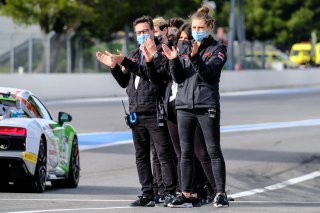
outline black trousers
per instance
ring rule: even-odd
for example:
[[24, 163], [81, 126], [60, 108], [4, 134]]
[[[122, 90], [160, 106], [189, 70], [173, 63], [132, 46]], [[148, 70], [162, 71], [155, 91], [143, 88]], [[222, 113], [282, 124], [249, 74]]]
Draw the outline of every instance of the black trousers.
[[[197, 185], [204, 185], [205, 178], [207, 177], [214, 191], [216, 190], [216, 186], [214, 178], [211, 164], [211, 160], [209, 156], [207, 151], [205, 142], [202, 131], [198, 123], [195, 130], [194, 145], [194, 150], [195, 156], [201, 164], [195, 164], [196, 166], [195, 170], [194, 181], [193, 180], [194, 186], [192, 192], [197, 192]], [[168, 110], [168, 117], [167, 124], [169, 132], [177, 158], [177, 168], [178, 180], [179, 186], [177, 187], [177, 191], [181, 191], [181, 148], [177, 120], [177, 112], [174, 101], [169, 103]], [[202, 176], [204, 172], [205, 176]]]
[[218, 109], [214, 119], [210, 117], [209, 118], [208, 109], [195, 109], [187, 110], [178, 109], [177, 112], [178, 128], [180, 140], [181, 152], [181, 188], [183, 192], [192, 192], [192, 183], [194, 167], [193, 157], [194, 155], [194, 142], [195, 130], [198, 122], [203, 133], [204, 138], [207, 149], [209, 155], [211, 160], [211, 164], [217, 189], [217, 192], [225, 192], [226, 172], [225, 162], [221, 151], [220, 142], [220, 112]]
[[139, 179], [142, 189], [141, 189], [144, 196], [151, 198], [153, 198], [154, 194], [153, 187], [153, 178], [151, 166], [150, 155], [150, 148], [151, 140], [153, 141], [154, 147], [160, 163], [161, 168], [162, 180], [164, 187], [164, 193], [175, 193], [176, 183], [176, 178], [172, 155], [170, 151], [168, 135], [166, 130], [158, 126], [157, 121], [156, 114], [152, 114], [148, 113], [144, 114], [139, 112], [138, 117], [138, 122], [134, 125], [132, 129], [134, 146], [135, 148], [136, 162]]

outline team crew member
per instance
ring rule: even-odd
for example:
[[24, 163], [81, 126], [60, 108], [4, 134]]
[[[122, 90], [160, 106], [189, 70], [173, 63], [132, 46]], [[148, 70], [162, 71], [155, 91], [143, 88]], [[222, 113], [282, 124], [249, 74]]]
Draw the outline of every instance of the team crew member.
[[220, 145], [220, 108], [219, 85], [221, 71], [226, 61], [226, 47], [213, 39], [210, 33], [213, 27], [213, 19], [209, 14], [209, 8], [203, 7], [191, 16], [192, 35], [195, 40], [192, 46], [190, 54], [185, 57], [178, 57], [176, 49], [171, 50], [163, 44], [163, 49], [166, 56], [169, 59], [170, 67], [174, 80], [179, 84], [176, 100], [176, 104], [179, 135], [182, 154], [181, 157], [181, 181], [182, 195], [177, 197], [170, 205], [170, 207], [191, 207], [191, 203], [192, 181], [194, 168], [193, 163], [195, 126], [199, 123], [203, 133], [207, 149], [210, 157], [217, 188], [217, 193], [214, 199], [214, 207], [227, 207], [229, 205], [225, 191], [226, 175], [226, 169], [224, 160]]
[[[164, 190], [162, 179], [161, 169], [159, 160], [155, 150], [153, 142], [151, 142], [152, 162], [152, 163], [154, 182], [155, 203], [158, 204], [163, 203], [165, 200], [166, 193], [165, 195], [163, 188]], [[154, 35], [154, 41], [157, 46], [158, 47], [154, 47], [154, 53], [157, 53], [161, 48], [162, 44], [166, 44], [170, 47], [172, 46], [173, 42], [169, 42], [167, 38], [168, 26], [167, 22], [161, 17], [157, 17], [153, 19]], [[177, 161], [176, 157], [174, 153], [174, 149], [171, 142], [169, 143], [171, 152], [173, 156], [174, 167], [176, 168], [177, 166]], [[167, 81], [163, 81], [159, 84], [165, 84], [163, 83]], [[166, 126], [162, 127], [167, 130]], [[175, 189], [178, 190], [180, 189]]]
[[[129, 97], [129, 110], [131, 115], [133, 140], [135, 149], [136, 161], [137, 169], [140, 183], [142, 187], [142, 195], [130, 205], [133, 206], [154, 206], [153, 178], [152, 173], [150, 159], [150, 139], [154, 142], [155, 149], [161, 165], [162, 179], [164, 186], [164, 192], [168, 194], [175, 194], [176, 180], [169, 144], [168, 136], [163, 128], [158, 127], [156, 112], [156, 105], [159, 94], [158, 87], [150, 82], [146, 70], [145, 62], [140, 47], [130, 52], [129, 59], [120, 54], [118, 55], [107, 52], [104, 54], [97, 52], [97, 58], [104, 64], [111, 68], [112, 74], [121, 87], [125, 88]], [[147, 37], [153, 39], [153, 25], [151, 17], [144, 16], [137, 19], [133, 22], [134, 29], [137, 37], [137, 41], [142, 47]], [[159, 56], [155, 63], [160, 66], [163, 57]], [[126, 69], [121, 71], [120, 65]]]
[[177, 39], [177, 34], [180, 28], [184, 23], [184, 20], [182, 18], [178, 17], [173, 17], [168, 20], [168, 39], [173, 41]]
[[[177, 114], [175, 104], [177, 89], [178, 88], [176, 82], [172, 80], [171, 76], [169, 72], [169, 67], [162, 66], [161, 69], [155, 70], [154, 64], [152, 60], [152, 54], [151, 50], [155, 48], [155, 44], [149, 39], [143, 49], [144, 53], [146, 57], [147, 65], [151, 82], [156, 84], [163, 81], [169, 81], [166, 91], [165, 99], [164, 99], [166, 111], [168, 116], [167, 124], [171, 138], [178, 161], [178, 170], [179, 184], [181, 181], [180, 162], [181, 156], [181, 152], [179, 136], [178, 132], [177, 119]], [[211, 165], [211, 161], [208, 153], [206, 149], [205, 140], [204, 142], [202, 131], [198, 124], [195, 133], [195, 144], [194, 142], [196, 159], [199, 160], [201, 164], [197, 164], [196, 169], [197, 173], [195, 175], [194, 182], [193, 197], [192, 201], [193, 206], [198, 206], [202, 204], [199, 201], [197, 193], [200, 191], [197, 187], [202, 185], [202, 188], [204, 188], [205, 182], [204, 184], [205, 177], [201, 176], [203, 174], [202, 167], [211, 184], [215, 188], [215, 183]], [[191, 24], [186, 24], [181, 27], [178, 33], [179, 40], [178, 41], [179, 55], [187, 55], [190, 51], [190, 46], [183, 44], [188, 44], [192, 37], [191, 34]], [[206, 199], [206, 195], [203, 192], [201, 198]]]

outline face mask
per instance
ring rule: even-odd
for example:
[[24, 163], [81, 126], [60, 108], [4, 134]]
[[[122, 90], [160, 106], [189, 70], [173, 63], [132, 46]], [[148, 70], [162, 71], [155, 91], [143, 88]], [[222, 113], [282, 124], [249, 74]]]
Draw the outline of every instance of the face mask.
[[141, 46], [147, 38], [150, 38], [150, 34], [142, 34], [138, 36], [137, 37], [137, 41]]
[[179, 53], [183, 53], [184, 52], [185, 54], [189, 54], [191, 47], [191, 42], [189, 41], [182, 40], [178, 40], [177, 44], [177, 48], [179, 52]]
[[159, 36], [154, 36], [154, 39], [156, 44], [160, 44], [162, 41], [162, 36], [161, 35]]
[[192, 31], [192, 36], [197, 42], [201, 42], [203, 39], [207, 37], [206, 32], [204, 31]]

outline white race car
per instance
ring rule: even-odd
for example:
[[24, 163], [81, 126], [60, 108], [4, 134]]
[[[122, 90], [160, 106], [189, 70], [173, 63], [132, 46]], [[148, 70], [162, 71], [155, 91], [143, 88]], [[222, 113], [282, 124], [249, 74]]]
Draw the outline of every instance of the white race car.
[[47, 181], [51, 181], [53, 187], [77, 187], [80, 175], [80, 166], [77, 136], [73, 127], [68, 123], [72, 119], [70, 115], [64, 112], [59, 112], [58, 121], [54, 121], [46, 108], [36, 96], [29, 91], [17, 89], [0, 87], [0, 181], [0, 185], [5, 185], [12, 184], [20, 187], [27, 187], [33, 191], [37, 192], [41, 192], [45, 191]]

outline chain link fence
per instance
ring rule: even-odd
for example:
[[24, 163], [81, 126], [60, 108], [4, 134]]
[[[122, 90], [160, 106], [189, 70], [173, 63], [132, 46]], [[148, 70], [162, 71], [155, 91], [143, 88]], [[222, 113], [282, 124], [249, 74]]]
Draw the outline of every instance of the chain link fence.
[[[116, 50], [123, 50], [125, 41], [124, 40], [124, 36], [118, 36], [115, 40], [108, 42], [102, 42], [98, 40], [72, 34], [61, 34], [49, 33], [48, 35], [15, 33], [0, 33], [0, 73], [94, 73], [105, 72], [109, 71], [106, 67], [101, 65], [97, 60], [95, 56], [96, 51], [110, 50], [112, 52], [116, 52]], [[129, 48], [131, 49], [135, 48], [135, 42], [131, 39], [129, 43]]]

